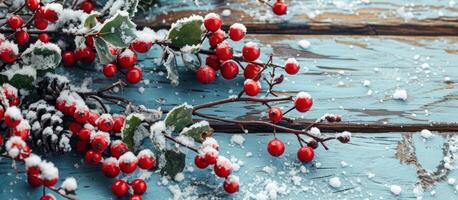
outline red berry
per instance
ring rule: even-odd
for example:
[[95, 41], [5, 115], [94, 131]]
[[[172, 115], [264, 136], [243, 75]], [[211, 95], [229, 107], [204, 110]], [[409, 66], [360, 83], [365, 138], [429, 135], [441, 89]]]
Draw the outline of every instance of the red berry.
[[292, 75], [296, 74], [299, 70], [299, 65], [297, 61], [293, 58], [289, 58], [291, 59], [288, 59], [284, 67], [286, 72], [291, 75]]
[[15, 129], [13, 129], [13, 135], [18, 136], [22, 138], [22, 140], [26, 141], [27, 140], [29, 136], [30, 130], [29, 128], [24, 128], [20, 130], [17, 130], [17, 128]]
[[37, 11], [36, 9], [35, 17], [38, 18], [45, 18], [46, 20], [45, 15], [46, 7], [42, 6], [37, 8], [39, 9]]
[[29, 167], [27, 170], [27, 181], [29, 185], [33, 187], [37, 187], [42, 185], [42, 180], [40, 178], [41, 171], [39, 167], [33, 166], [34, 167]]
[[39, 30], [45, 30], [48, 26], [48, 21], [46, 19], [39, 17], [37, 18], [35, 18], [34, 21], [34, 26]]
[[277, 15], [285, 15], [287, 11], [287, 6], [284, 2], [280, 1], [277, 1], [272, 7], [272, 11]]
[[275, 123], [279, 122], [282, 119], [283, 115], [282, 110], [280, 108], [276, 107], [273, 107], [268, 109], [268, 115], [270, 120]]
[[0, 133], [0, 146], [3, 145], [3, 137]]
[[91, 133], [91, 130], [90, 130], [86, 128], [83, 128], [79, 131], [78, 136], [79, 140], [84, 141], [89, 141]]
[[255, 64], [253, 64], [249, 63], [245, 68], [244, 73], [244, 77], [247, 79], [259, 80], [260, 77], [259, 74], [261, 70], [261, 67]]
[[94, 112], [90, 112], [88, 121], [91, 125], [96, 126], [97, 126], [97, 123], [96, 122], [100, 116], [99, 114]]
[[52, 22], [56, 22], [58, 20], [58, 16], [57, 12], [56, 12], [50, 8], [46, 8], [44, 11], [44, 19], [45, 17], [48, 21]]
[[294, 104], [297, 111], [302, 112], [306, 112], [312, 107], [313, 103], [313, 101], [311, 97], [308, 93], [303, 92], [299, 92], [294, 101]]
[[242, 40], [244, 36], [246, 33], [246, 27], [242, 24], [238, 23], [234, 23], [236, 24], [231, 25], [229, 31], [229, 37], [234, 41], [238, 41]]
[[144, 170], [150, 169], [155, 165], [155, 161], [154, 157], [153, 157], [149, 155], [140, 155], [138, 157], [137, 155], [138, 162], [138, 166], [142, 169], [146, 169]]
[[270, 140], [268, 144], [267, 149], [270, 155], [277, 157], [282, 155], [284, 153], [285, 149], [284, 143], [280, 140], [275, 138], [276, 139]]
[[91, 141], [91, 146], [93, 150], [100, 153], [102, 152], [108, 147], [109, 143], [105, 137], [104, 135], [96, 135]]
[[73, 133], [71, 134], [78, 135], [79, 131], [83, 128], [82, 127], [79, 123], [73, 122], [71, 122], [68, 127], [68, 129]]
[[205, 148], [209, 150], [205, 152], [204, 157], [206, 163], [211, 164], [215, 164], [217, 161], [218, 155], [218, 151], [210, 147], [209, 148]]
[[297, 155], [298, 159], [302, 162], [309, 162], [313, 160], [314, 156], [314, 149], [310, 147], [306, 146], [307, 147], [302, 147], [297, 151]]
[[40, 4], [39, 0], [27, 0], [26, 2], [26, 6], [31, 10], [33, 11], [37, 9], [40, 5]]
[[2, 105], [0, 105], [0, 120], [3, 120], [5, 112], [5, 111]]
[[117, 142], [116, 141], [112, 143], [110, 147], [110, 152], [111, 156], [118, 158], [122, 155], [128, 151], [128, 147], [125, 143], [121, 141]]
[[109, 50], [112, 55], [116, 56], [118, 53], [118, 49], [112, 46], [109, 46]]
[[62, 53], [62, 61], [65, 66], [69, 66], [74, 65], [76, 61], [75, 60], [75, 56], [73, 52], [71, 51], [66, 51]]
[[228, 80], [234, 79], [238, 74], [239, 72], [239, 66], [236, 62], [232, 60], [227, 60], [229, 61], [224, 62], [221, 67], [221, 74], [223, 77], [224, 78]]
[[259, 93], [261, 89], [260, 87], [260, 83], [251, 79], [247, 79], [246, 81], [245, 79], [244, 85], [243, 87], [246, 94], [250, 96], [255, 96]]
[[130, 152], [125, 152], [119, 159], [119, 166], [122, 172], [129, 174], [135, 171], [137, 167], [137, 160], [134, 154]]
[[85, 36], [85, 45], [90, 48], [93, 49], [94, 49], [94, 40], [93, 36], [89, 35], [90, 36]]
[[208, 66], [205, 65], [201, 67], [196, 71], [196, 75], [198, 82], [200, 82], [202, 84], [207, 84], [213, 82], [216, 78], [216, 73], [214, 69]]
[[48, 180], [50, 179], [44, 179], [43, 181], [43, 185], [48, 187], [52, 187], [53, 186], [57, 183], [58, 179], [56, 178], [52, 179]]
[[217, 56], [219, 60], [224, 61], [231, 59], [233, 56], [233, 50], [231, 46], [227, 43], [226, 44], [225, 42], [218, 45], [215, 51], [216, 55]]
[[90, 150], [86, 152], [85, 157], [85, 162], [90, 165], [96, 165], [100, 162], [102, 158], [101, 154], [95, 151], [91, 150]]
[[105, 161], [103, 164], [101, 169], [104, 174], [108, 177], [113, 178], [117, 176], [120, 172], [120, 171], [119, 167], [118, 167], [116, 162], [111, 162], [110, 158], [106, 160], [110, 160], [107, 162]]
[[43, 195], [41, 198], [40, 196], [40, 200], [55, 200], [57, 199], [53, 196], [49, 194], [47, 194]]
[[77, 107], [76, 109], [76, 104], [74, 103], [70, 104], [66, 104], [65, 107], [65, 108], [63, 113], [69, 115], [69, 116], [73, 116], [75, 111], [76, 111]]
[[215, 32], [210, 35], [208, 39], [209, 43], [212, 48], [216, 48], [218, 44], [222, 43], [225, 39], [225, 32], [221, 30], [219, 30]]
[[144, 53], [148, 52], [151, 48], [153, 44], [151, 41], [147, 41], [139, 39], [137, 39], [133, 41], [131, 45], [132, 49], [140, 53]]
[[136, 179], [132, 181], [131, 184], [134, 194], [138, 194], [141, 195], [146, 192], [147, 188], [147, 186], [146, 182], [142, 179]]
[[234, 178], [233, 176], [229, 176], [225, 181], [223, 185], [224, 190], [228, 193], [234, 193], [238, 191], [239, 187], [239, 183], [238, 178]]
[[20, 45], [24, 45], [29, 41], [30, 37], [28, 33], [24, 30], [21, 30], [15, 33], [16, 42]]
[[98, 129], [105, 132], [111, 131], [113, 127], [114, 122], [112, 116], [108, 114], [104, 114], [96, 121]]
[[94, 52], [91, 48], [87, 47], [80, 47], [75, 50], [75, 56], [77, 60], [81, 60], [82, 63], [86, 64], [90, 64], [94, 61], [96, 56]]
[[80, 4], [80, 9], [87, 13], [91, 13], [91, 12], [94, 8], [95, 7], [92, 1], [91, 0], [87, 0]]
[[117, 72], [117, 66], [114, 64], [110, 63], [103, 66], [103, 73], [105, 77], [110, 78], [114, 76]]
[[202, 169], [204, 169], [208, 167], [209, 165], [210, 164], [206, 162], [204, 157], [197, 155], [194, 160], [195, 165], [199, 168]]
[[19, 125], [22, 120], [22, 116], [9, 115], [8, 112], [9, 109], [15, 109], [13, 108], [17, 109], [16, 107], [12, 108], [11, 106], [10, 108], [8, 108], [6, 113], [5, 116], [5, 121], [6, 125], [10, 128], [15, 128]]
[[8, 18], [7, 23], [10, 27], [11, 28], [15, 30], [16, 29], [17, 29], [21, 28], [24, 23], [24, 20], [18, 15], [13, 15]]
[[10, 63], [15, 61], [17, 58], [17, 57], [12, 48], [6, 47], [7, 48], [3, 48], [0, 52], [0, 56], [1, 60], [2, 60], [6, 63]]
[[74, 113], [73, 115], [73, 119], [74, 118], [76, 122], [82, 123], [86, 123], [89, 118], [89, 111], [86, 109], [84, 108], [80, 109], [82, 108], [77, 108]]
[[48, 43], [49, 41], [49, 35], [46, 33], [42, 33], [38, 35], [38, 39], [42, 42], [44, 43]]
[[113, 118], [114, 123], [113, 125], [113, 129], [111, 129], [115, 132], [121, 132], [122, 129], [124, 125], [125, 119], [125, 117], [120, 115], [118, 116], [114, 116]]
[[137, 56], [134, 52], [129, 49], [126, 49], [124, 52], [119, 55], [117, 59], [117, 63], [122, 67], [126, 69], [131, 69], [137, 60]]
[[142, 72], [141, 68], [137, 67], [132, 67], [126, 74], [126, 78], [127, 82], [131, 83], [132, 84], [136, 84], [140, 82], [142, 77]]
[[135, 194], [131, 196], [130, 196], [128, 200], [142, 200], [142, 196], [140, 195]]
[[223, 157], [219, 157], [215, 165], [214, 166], [214, 170], [215, 174], [219, 177], [226, 177], [230, 175], [232, 171], [232, 166], [229, 160]]
[[128, 183], [124, 180], [116, 180], [116, 181], [112, 183], [112, 188], [111, 186], [112, 192], [113, 194], [118, 197], [122, 197], [126, 195], [128, 192], [129, 188]]
[[245, 60], [250, 62], [253, 61], [257, 60], [260, 56], [260, 49], [256, 44], [252, 42], [247, 42], [243, 47], [242, 51], [242, 55], [244, 59]]
[[210, 13], [206, 15], [204, 21], [204, 25], [207, 30], [211, 32], [215, 32], [221, 28], [222, 24], [222, 20], [221, 20], [220, 16], [214, 13]]
[[206, 65], [211, 67], [212, 68], [216, 71], [218, 71], [220, 68], [220, 62], [217, 56], [215, 55], [208, 55], [206, 59]]

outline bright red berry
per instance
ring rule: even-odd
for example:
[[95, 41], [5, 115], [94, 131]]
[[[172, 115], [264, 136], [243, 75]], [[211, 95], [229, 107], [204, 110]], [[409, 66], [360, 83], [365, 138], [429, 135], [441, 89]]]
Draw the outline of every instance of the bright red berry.
[[298, 149], [297, 154], [298, 159], [302, 162], [309, 162], [313, 160], [314, 156], [314, 149], [311, 147], [305, 146], [307, 147], [302, 147]]
[[65, 105], [64, 114], [66, 114], [70, 116], [73, 116], [75, 111], [76, 111], [77, 107], [76, 108], [76, 103], [71, 103], [73, 104], [67, 104]]
[[253, 61], [257, 60], [260, 56], [260, 49], [257, 45], [257, 44], [253, 42], [249, 42], [245, 44], [244, 45], [242, 49], [242, 55], [244, 59], [245, 60], [250, 62]]
[[99, 114], [94, 112], [90, 112], [88, 121], [91, 125], [96, 126], [97, 126], [97, 123], [96, 123], [98, 119], [100, 116]]
[[126, 74], [126, 78], [127, 82], [132, 84], [136, 84], [140, 82], [142, 77], [142, 72], [141, 68], [137, 67], [132, 67]]
[[276, 107], [273, 107], [268, 109], [268, 115], [270, 120], [275, 123], [279, 122], [282, 119], [283, 115], [282, 110], [280, 108]]
[[48, 26], [48, 21], [46, 19], [39, 17], [37, 18], [35, 18], [34, 21], [34, 26], [39, 30], [45, 30]]
[[132, 68], [137, 60], [137, 56], [134, 52], [129, 49], [126, 49], [124, 52], [119, 55], [117, 59], [117, 63], [122, 67], [126, 69], [128, 69]]
[[130, 196], [128, 200], [142, 200], [142, 196], [137, 194], [133, 194], [135, 195]]
[[41, 171], [39, 167], [33, 166], [28, 168], [27, 169], [27, 181], [30, 186], [37, 187], [42, 185], [42, 180], [40, 178]]
[[83, 128], [79, 131], [78, 136], [79, 140], [84, 141], [89, 141], [91, 133], [91, 130], [90, 130], [86, 128]]
[[154, 166], [156, 161], [155, 160], [153, 153], [150, 150], [146, 149], [144, 150], [143, 150], [137, 155], [138, 165], [141, 169], [146, 169], [144, 170], [150, 169]]
[[128, 151], [128, 146], [123, 142], [119, 140], [112, 143], [110, 147], [110, 153], [112, 157], [118, 158], [122, 155]]
[[109, 145], [109, 141], [105, 137], [104, 135], [96, 135], [91, 141], [91, 146], [93, 150], [100, 153], [104, 151], [108, 146]]
[[85, 37], [85, 45], [91, 49], [94, 49], [94, 37], [90, 35], [86, 36]]
[[105, 132], [111, 131], [113, 127], [114, 122], [112, 116], [109, 114], [103, 114], [103, 115], [99, 117], [96, 121], [98, 129]]
[[71, 51], [66, 51], [62, 53], [62, 61], [65, 66], [70, 66], [74, 65], [76, 61], [75, 60], [75, 56], [73, 52]]
[[38, 38], [41, 42], [46, 43], [50, 42], [49, 41], [49, 35], [46, 33], [40, 33], [38, 36]]
[[234, 41], [238, 41], [242, 40], [244, 36], [246, 33], [246, 27], [242, 24], [238, 23], [234, 23], [236, 24], [231, 25], [229, 31], [229, 37]]
[[231, 60], [227, 60], [229, 61], [224, 62], [221, 67], [221, 74], [223, 77], [224, 78], [228, 80], [234, 79], [238, 74], [239, 72], [239, 66], [236, 61]]
[[210, 164], [206, 162], [204, 157], [198, 155], [196, 156], [195, 157], [194, 162], [197, 167], [201, 169], [204, 169], [208, 167], [209, 165]]
[[135, 171], [137, 167], [137, 159], [133, 153], [131, 152], [125, 152], [119, 159], [119, 166], [122, 172], [129, 174]]
[[68, 129], [73, 133], [71, 134], [78, 135], [79, 131], [83, 128], [82, 127], [80, 124], [75, 122], [71, 122], [68, 126]]
[[94, 52], [91, 48], [87, 47], [80, 47], [75, 50], [75, 56], [77, 60], [81, 60], [81, 62], [85, 64], [89, 64], [93, 62], [94, 61], [96, 56]]
[[114, 116], [113, 118], [114, 123], [113, 125], [113, 129], [111, 129], [115, 132], [121, 132], [122, 129], [124, 125], [125, 117], [120, 115], [118, 116]]
[[3, 48], [0, 52], [0, 57], [2, 61], [3, 59], [3, 62], [8, 63], [14, 62], [17, 58], [17, 57], [15, 53], [12, 48], [6, 47], [7, 48]]
[[131, 184], [134, 194], [138, 194], [141, 195], [146, 192], [147, 188], [147, 186], [146, 182], [142, 179], [136, 179], [132, 181]]
[[228, 43], [224, 42], [220, 44], [219, 44], [216, 49], [215, 51], [216, 55], [217, 56], [219, 60], [224, 61], [231, 59], [233, 56], [233, 50], [231, 46]]
[[104, 161], [101, 169], [104, 174], [108, 177], [113, 178], [117, 176], [120, 172], [120, 170], [118, 166], [117, 165], [117, 160], [114, 158], [109, 158]]
[[284, 143], [280, 140], [276, 138], [272, 140], [268, 143], [267, 149], [270, 155], [277, 157], [282, 155], [284, 153], [285, 149]]
[[285, 15], [287, 11], [287, 6], [283, 1], [279, 0], [272, 6], [272, 11], [277, 15]]
[[312, 107], [313, 103], [313, 101], [311, 97], [308, 93], [304, 92], [299, 92], [301, 93], [298, 93], [294, 101], [294, 104], [297, 111], [302, 112], [306, 112]]
[[114, 76], [117, 72], [117, 66], [114, 64], [110, 63], [103, 66], [103, 73], [105, 77], [110, 78]]
[[28, 33], [24, 30], [21, 30], [15, 33], [16, 42], [20, 45], [24, 45], [29, 41], [30, 37]]
[[219, 177], [226, 177], [230, 175], [232, 171], [232, 167], [231, 163], [228, 159], [223, 157], [219, 157], [215, 165], [214, 166], [214, 170], [215, 174]]
[[58, 179], [56, 178], [52, 178], [54, 179], [44, 179], [43, 181], [43, 185], [48, 187], [52, 187], [53, 186], [57, 183]]
[[35, 18], [45, 18], [47, 20], [45, 17], [45, 15], [46, 7], [44, 6], [39, 6], [37, 10], [36, 9]]
[[239, 181], [237, 177], [233, 176], [229, 176], [225, 181], [223, 185], [224, 190], [228, 193], [234, 193], [238, 191], [239, 187]]
[[23, 128], [19, 130], [18, 129], [19, 125], [14, 129], [12, 130], [13, 134], [13, 135], [18, 136], [22, 138], [22, 140], [26, 141], [28, 139], [30, 131], [30, 128]]
[[225, 32], [221, 30], [219, 30], [215, 32], [210, 35], [208, 39], [209, 43], [212, 48], [216, 48], [218, 44], [222, 43], [225, 39]]
[[128, 193], [129, 187], [128, 183], [124, 180], [116, 180], [116, 181], [112, 183], [112, 188], [111, 186], [112, 192], [113, 194], [118, 197], [122, 197], [126, 195]]
[[216, 74], [215, 70], [211, 67], [204, 65], [205, 66], [201, 66], [196, 72], [196, 77], [199, 82], [203, 84], [207, 84], [213, 82], [216, 78]]
[[26, 6], [32, 11], [36, 10], [40, 5], [40, 4], [39, 0], [26, 0]]
[[291, 75], [292, 75], [296, 74], [299, 70], [299, 65], [297, 61], [293, 58], [289, 58], [286, 62], [284, 67], [286, 72]]
[[208, 147], [203, 150], [205, 151], [204, 156], [205, 162], [209, 164], [215, 164], [217, 162], [218, 154], [219, 154], [217, 150], [213, 148], [209, 147]]
[[131, 44], [132, 49], [133, 49], [137, 52], [141, 53], [145, 53], [149, 51], [151, 48], [153, 44], [151, 41], [147, 41], [139, 39], [135, 39]]
[[247, 79], [246, 81], [245, 79], [244, 85], [243, 87], [246, 94], [250, 96], [255, 96], [259, 93], [261, 89], [260, 84], [258, 81], [255, 81], [251, 79]]
[[5, 120], [5, 124], [10, 128], [15, 128], [20, 124], [22, 120], [22, 116], [20, 110], [16, 107], [8, 107], [6, 111], [4, 116]]
[[85, 157], [85, 162], [90, 165], [96, 165], [100, 162], [102, 158], [101, 154], [95, 151], [91, 150], [90, 150], [86, 152]]
[[247, 79], [259, 80], [260, 77], [259, 74], [261, 70], [261, 67], [255, 64], [249, 63], [245, 68], [244, 73], [244, 77]]
[[86, 108], [77, 108], [74, 113], [73, 116], [74, 120], [80, 123], [86, 123], [89, 118], [89, 110]]
[[216, 71], [218, 71], [220, 68], [220, 62], [217, 56], [215, 55], [208, 55], [206, 59], [206, 65], [211, 67], [212, 68]]
[[15, 30], [21, 28], [24, 23], [24, 22], [23, 18], [18, 15], [13, 15], [8, 18], [7, 23], [10, 27], [11, 28]]
[[91, 12], [94, 8], [95, 7], [93, 2], [91, 0], [88, 0], [84, 1], [84, 2], [80, 4], [80, 9], [87, 13], [91, 13]]
[[215, 32], [221, 28], [222, 24], [222, 20], [221, 20], [220, 16], [214, 13], [210, 13], [206, 15], [204, 21], [204, 25], [207, 30], [211, 32]]
[[57, 12], [50, 8], [46, 8], [44, 11], [44, 19], [45, 17], [48, 21], [52, 22], [56, 22], [58, 19], [58, 14]]
[[40, 196], [40, 200], [56, 200], [56, 198], [50, 194], [46, 194], [41, 197]]

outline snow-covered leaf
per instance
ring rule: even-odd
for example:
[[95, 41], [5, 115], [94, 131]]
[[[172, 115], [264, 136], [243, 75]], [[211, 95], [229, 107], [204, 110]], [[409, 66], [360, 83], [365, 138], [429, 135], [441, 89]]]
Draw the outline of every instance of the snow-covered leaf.
[[5, 71], [0, 73], [0, 83], [2, 84], [4, 83], [8, 83], [15, 87], [19, 89], [31, 89], [34, 87], [34, 83], [36, 76], [36, 70], [30, 66], [24, 66], [23, 68], [19, 69], [9, 69]]
[[101, 14], [97, 12], [92, 12], [92, 13], [88, 15], [84, 21], [84, 27], [88, 28], [92, 28], [97, 25], [97, 20], [96, 18]]
[[205, 137], [208, 137], [212, 135], [213, 133], [213, 129], [212, 129], [207, 121], [202, 121], [197, 123], [196, 123], [189, 127], [184, 127], [180, 134], [181, 135], [186, 135], [191, 137], [197, 142], [202, 143]]
[[25, 65], [29, 65], [33, 67], [38, 70], [46, 70], [53, 69], [58, 66], [61, 60], [61, 50], [56, 44], [50, 43], [44, 43], [38, 40], [35, 44], [33, 44], [22, 53], [21, 57]]
[[183, 170], [185, 166], [185, 160], [186, 156], [184, 153], [175, 151], [173, 150], [167, 150], [165, 153], [165, 160], [166, 162], [164, 166], [162, 167], [161, 172], [162, 175], [167, 175], [171, 177], [175, 177], [175, 175], [183, 171]]
[[100, 38], [96, 37], [95, 39], [94, 37], [94, 42], [95, 48], [97, 52], [98, 60], [99, 58], [100, 63], [104, 64], [112, 62], [115, 58], [115, 56], [111, 54], [107, 42]]
[[182, 59], [185, 66], [189, 69], [194, 71], [198, 69], [201, 65], [198, 55], [194, 54], [184, 53], [182, 53]]
[[167, 80], [168, 78], [171, 82], [171, 84], [175, 86], [179, 84], [179, 78], [178, 69], [174, 52], [167, 48], [166, 47], [165, 56], [165, 62], [162, 64], [166, 67], [167, 73]]
[[200, 16], [194, 15], [187, 18], [180, 19], [172, 25], [169, 31], [167, 38], [171, 40], [172, 44], [181, 48], [188, 46], [200, 46], [201, 40], [205, 36], [205, 32], [202, 27], [203, 23], [203, 18]]
[[111, 0], [107, 1], [103, 9], [102, 8], [103, 12], [109, 10], [110, 17], [117, 13], [115, 12], [122, 11], [127, 12], [131, 18], [132, 17], [133, 17], [137, 11], [138, 3], [139, 5], [139, 0]]
[[192, 124], [192, 107], [185, 103], [183, 104], [175, 107], [171, 110], [170, 111], [165, 118], [165, 125], [168, 127], [173, 127], [173, 130], [177, 132], [181, 131], [182, 129], [191, 124]]
[[136, 25], [132, 22], [126, 12], [119, 11], [116, 15], [111, 18], [106, 20], [102, 26], [99, 32], [99, 36], [107, 42], [114, 46], [123, 48], [127, 46], [130, 42], [136, 38], [135, 29]]
[[122, 132], [122, 139], [125, 144], [132, 150], [134, 146], [134, 138], [135, 132], [137, 128], [141, 123], [142, 121], [141, 117], [135, 114], [131, 114], [126, 118]]

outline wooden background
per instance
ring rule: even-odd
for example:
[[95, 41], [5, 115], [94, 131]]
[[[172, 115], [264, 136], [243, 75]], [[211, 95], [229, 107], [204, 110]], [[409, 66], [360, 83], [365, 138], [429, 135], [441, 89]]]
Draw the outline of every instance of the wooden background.
[[[205, 14], [209, 12], [227, 13], [222, 17], [226, 26], [238, 21], [247, 24], [249, 36], [243, 41], [256, 41], [261, 44], [264, 56], [274, 52], [276, 56], [274, 62], [282, 63], [289, 57], [296, 57], [302, 66], [299, 75], [289, 77], [278, 90], [285, 94], [294, 94], [300, 91], [308, 91], [314, 98], [315, 104], [312, 110], [305, 114], [291, 112], [296, 118], [313, 119], [325, 113], [341, 114], [346, 123], [372, 124], [384, 125], [405, 124], [429, 125], [433, 123], [450, 123], [452, 128], [457, 120], [458, 92], [454, 84], [458, 77], [457, 13], [458, 6], [451, 1], [407, 0], [389, 1], [377, 0], [304, 0], [288, 1], [290, 13], [284, 17], [275, 17], [265, 6], [257, 4], [255, 0], [200, 1], [200, 7], [196, 7], [190, 0], [173, 0], [165, 2], [146, 16], [139, 16], [135, 21], [141, 26], [150, 26], [156, 29], [166, 28], [176, 19], [193, 14]], [[234, 174], [241, 178], [241, 191], [234, 195], [226, 195], [221, 188], [222, 180], [210, 174], [210, 170], [200, 170], [193, 167], [193, 152], [188, 153], [188, 168], [185, 173], [186, 179], [181, 182], [167, 181], [155, 173], [142, 175], [148, 177], [149, 188], [143, 199], [203, 198], [254, 199], [267, 193], [269, 186], [276, 184], [278, 199], [413, 199], [419, 197], [426, 199], [458, 199], [456, 184], [448, 184], [449, 179], [458, 178], [458, 171], [445, 168], [444, 156], [451, 159], [450, 165], [455, 168], [454, 155], [457, 147], [456, 131], [434, 132], [433, 138], [425, 139], [416, 132], [360, 133], [353, 133], [351, 144], [329, 143], [330, 150], [318, 149], [313, 163], [303, 165], [296, 160], [297, 141], [290, 135], [281, 133], [280, 137], [288, 142], [286, 154], [279, 158], [271, 158], [265, 150], [267, 141], [273, 137], [269, 134], [252, 132], [244, 136], [245, 142], [242, 146], [229, 142], [234, 133], [215, 133], [216, 137], [221, 144], [221, 153], [241, 166]], [[238, 93], [243, 82], [241, 77], [228, 82], [219, 77], [214, 84], [201, 85], [196, 82], [192, 72], [181, 71], [181, 84], [176, 87], [170, 85], [161, 67], [157, 65], [161, 51], [157, 46], [147, 54], [139, 56], [144, 72], [144, 80], [149, 80], [149, 84], [143, 83], [123, 89], [118, 93], [139, 104], [166, 109], [183, 102], [195, 104], [227, 97]], [[77, 193], [80, 199], [113, 199], [110, 190], [111, 180], [104, 177], [98, 168], [84, 166], [80, 155], [67, 154], [63, 156], [54, 155], [48, 158], [56, 163], [60, 170], [60, 177], [73, 176], [78, 180], [79, 186]], [[18, 175], [11, 170], [9, 161], [1, 160], [0, 197], [7, 199], [38, 199], [42, 191], [30, 189], [22, 172]], [[59, 73], [68, 74], [75, 84], [84, 83], [90, 88], [99, 88], [115, 81], [104, 77], [92, 68], [62, 69]], [[232, 105], [211, 109], [207, 113], [240, 118], [259, 118], [265, 109], [252, 105]], [[396, 88], [407, 89], [408, 99], [404, 101], [391, 99]], [[342, 183], [340, 188], [332, 188], [329, 184], [329, 178], [338, 176]], [[390, 185], [401, 185], [402, 193], [397, 197], [390, 192]], [[304, 39], [312, 43], [308, 49], [301, 49], [297, 43]], [[372, 83], [367, 88], [362, 84], [367, 79]], [[232, 44], [240, 50], [243, 42]]]

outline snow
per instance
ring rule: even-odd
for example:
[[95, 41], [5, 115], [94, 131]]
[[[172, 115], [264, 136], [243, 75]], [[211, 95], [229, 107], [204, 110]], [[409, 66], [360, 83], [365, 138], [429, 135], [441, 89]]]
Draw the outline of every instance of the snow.
[[137, 162], [137, 158], [131, 151], [125, 153], [119, 157], [119, 162], [126, 163]]
[[204, 20], [216, 18], [216, 19], [220, 19], [220, 16], [218, 14], [214, 13], [209, 13], [205, 16]]
[[[175, 138], [178, 142], [179, 142], [186, 146], [193, 147], [194, 147], [194, 139], [186, 135], [180, 135]], [[181, 145], [177, 144], [176, 143], [177, 147], [181, 147], [179, 146]]]
[[306, 92], [299, 92], [296, 97], [297, 98], [307, 98], [311, 99], [312, 98], [310, 94]]
[[231, 30], [232, 28], [242, 30], [242, 32], [246, 33], [247, 31], [246, 26], [240, 23], [235, 23], [231, 25], [230, 28]]
[[218, 156], [218, 158], [216, 164], [216, 165], [224, 167], [226, 169], [232, 169], [232, 164], [230, 160], [223, 156]]
[[402, 188], [398, 185], [391, 185], [390, 187], [390, 191], [395, 195], [400, 195], [400, 194], [402, 190]]
[[339, 188], [341, 186], [341, 182], [339, 177], [333, 177], [329, 179], [329, 185], [334, 188]]
[[246, 43], [245, 43], [243, 47], [251, 47], [249, 48], [253, 47], [258, 48], [258, 45], [254, 42], [248, 42]]
[[5, 116], [8, 116], [12, 118], [12, 119], [21, 120], [22, 120], [22, 115], [20, 109], [15, 106], [11, 106], [13, 107], [9, 107], [6, 109]]
[[311, 45], [311, 43], [309, 41], [304, 39], [305, 40], [300, 40], [298, 44], [299, 44], [299, 48], [300, 47], [303, 49], [308, 49]]
[[157, 37], [158, 36], [156, 32], [153, 30], [147, 27], [144, 27], [143, 30], [139, 31], [136, 31], [135, 33], [137, 37], [135, 40], [137, 40], [147, 42], [152, 42], [152, 43], [156, 41], [157, 40], [162, 39]]
[[196, 15], [192, 15], [192, 16], [185, 18], [180, 19], [176, 21], [176, 22], [172, 24], [171, 28], [168, 30], [177, 29], [175, 30], [180, 30], [182, 26], [183, 25], [193, 21], [202, 21], [204, 20], [202, 16]]
[[5, 71], [1, 72], [1, 74], [7, 76], [8, 80], [11, 80], [16, 74], [25, 75], [31, 77], [35, 80], [36, 78], [36, 70], [34, 67], [27, 65], [20, 67], [16, 64], [15, 64]]
[[22, 52], [22, 55], [31, 55], [29, 56], [23, 56], [21, 57], [25, 63], [32, 65], [38, 70], [54, 69], [58, 65], [55, 65], [55, 60], [54, 56], [44, 56], [41, 54], [36, 54], [34, 53], [38, 51], [36, 50], [40, 50], [40, 52], [45, 50], [54, 52], [59, 55], [61, 54], [61, 50], [60, 47], [53, 43], [44, 43], [39, 40], [38, 39], [35, 43], [30, 45], [27, 49]]
[[131, 50], [128, 48], [122, 52], [119, 56], [120, 57], [130, 57], [134, 56], [135, 53]]
[[208, 137], [202, 142], [202, 146], [203, 148], [208, 147], [210, 147], [216, 149], [220, 148], [219, 147], [219, 145], [217, 141], [217, 140], [212, 137]]
[[14, 54], [17, 55], [19, 54], [18, 45], [13, 42], [11, 42], [7, 40], [0, 43], [0, 53], [5, 50], [10, 48], [12, 49]]
[[426, 129], [424, 129], [420, 132], [422, 137], [426, 139], [428, 139], [432, 137], [433, 136], [432, 132]]
[[455, 178], [449, 178], [447, 181], [448, 184], [453, 185], [455, 184], [456, 180]]
[[77, 188], [77, 184], [76, 179], [72, 177], [69, 177], [65, 179], [60, 187], [66, 191], [75, 191]]
[[175, 181], [180, 182], [183, 180], [184, 180], [185, 176], [184, 175], [181, 171], [180, 173], [177, 173], [174, 178]]
[[145, 149], [141, 150], [137, 155], [137, 158], [143, 157], [144, 156], [148, 156], [146, 157], [153, 158], [154, 160], [155, 156], [154, 153], [149, 149]]
[[309, 133], [315, 136], [319, 136], [317, 137], [321, 136], [321, 132], [320, 129], [316, 127], [312, 127], [309, 131]]
[[232, 11], [228, 9], [224, 9], [221, 14], [221, 15], [227, 17], [225, 16], [230, 16], [232, 12], [230, 12]]
[[40, 166], [38, 165], [41, 163], [41, 159], [38, 155], [31, 153], [28, 157], [24, 159], [26, 165], [26, 169], [28, 169], [30, 167]]
[[207, 154], [218, 156], [219, 152], [215, 149], [209, 146], [208, 146], [206, 147], [205, 147], [201, 150], [199, 154], [202, 156], [205, 156]]
[[22, 137], [17, 136], [13, 136], [9, 138], [5, 145], [7, 151], [9, 156], [13, 158], [16, 158], [19, 154], [20, 152], [18, 148], [22, 148], [26, 146], [26, 143], [20, 138]]
[[244, 141], [245, 143], [245, 138], [240, 134], [235, 134], [233, 135], [232, 135], [230, 140], [231, 144], [237, 144], [241, 146], [243, 146]]
[[294, 58], [288, 58], [285, 63], [286, 64], [290, 64], [291, 63], [292, 64], [299, 65], [298, 61]]
[[41, 172], [41, 177], [46, 180], [51, 180], [57, 178], [58, 178], [59, 173], [57, 168], [56, 168], [52, 162], [42, 161], [39, 166], [42, 173]]
[[118, 160], [114, 157], [110, 157], [106, 159], [104, 159], [103, 163], [109, 164], [114, 163], [117, 165], [118, 165]]
[[163, 134], [164, 131], [165, 133], [167, 129], [164, 121], [160, 121], [155, 123], [150, 127], [151, 136], [150, 134], [150, 137], [153, 142], [154, 142], [155, 146], [161, 150], [165, 149], [166, 145], [166, 140]]
[[61, 12], [62, 14], [63, 8], [62, 4], [56, 3], [49, 3], [45, 5], [45, 8], [48, 9], [55, 11], [59, 16]]
[[207, 126], [209, 126], [209, 122], [204, 120], [202, 121], [198, 121], [200, 122], [195, 123], [189, 127], [187, 127], [183, 128], [181, 132], [179, 133], [181, 134], [185, 134], [190, 130], [196, 128]]
[[407, 91], [403, 89], [396, 89], [393, 94], [393, 96], [392, 94], [393, 99], [399, 100], [403, 100], [403, 101], [407, 100], [408, 94], [407, 96]]
[[363, 86], [368, 87], [371, 85], [371, 81], [369, 80], [364, 80], [363, 82]]

